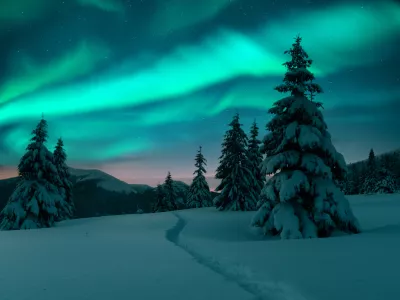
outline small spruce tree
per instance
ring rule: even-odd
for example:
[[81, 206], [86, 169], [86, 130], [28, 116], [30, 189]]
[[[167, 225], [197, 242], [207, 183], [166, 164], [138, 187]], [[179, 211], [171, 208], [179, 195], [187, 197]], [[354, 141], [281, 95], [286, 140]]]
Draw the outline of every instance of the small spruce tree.
[[165, 192], [162, 185], [160, 184], [158, 184], [155, 190], [155, 202], [153, 208], [153, 212], [163, 212], [168, 211], [168, 208], [165, 201]]
[[276, 86], [276, 90], [282, 93], [290, 93], [290, 96], [277, 101], [269, 111], [274, 116], [266, 126], [270, 133], [264, 139], [263, 150], [267, 156], [264, 160], [262, 171], [273, 176], [266, 184], [263, 189], [258, 206], [258, 211], [254, 217], [252, 225], [263, 228], [265, 234], [280, 234], [281, 238], [310, 238], [329, 235], [336, 229], [346, 232], [355, 233], [360, 231], [358, 222], [354, 216], [348, 201], [338, 187], [336, 183], [345, 178], [346, 166], [343, 156], [336, 151], [333, 145], [320, 109], [323, 104], [308, 98], [307, 94], [317, 95], [322, 92], [321, 87], [313, 82], [314, 76], [308, 69], [312, 63], [307, 54], [301, 46], [301, 38], [297, 37], [291, 49], [285, 52], [291, 56], [291, 60], [285, 63], [287, 70], [282, 85]]
[[252, 183], [256, 180], [251, 171], [251, 164], [248, 159], [247, 146], [248, 140], [246, 135], [241, 126], [237, 113], [229, 125], [231, 128], [226, 132], [222, 146], [223, 146], [222, 153], [220, 157], [220, 164], [217, 169], [216, 174], [216, 178], [222, 180], [215, 191], [221, 191], [219, 195], [214, 198], [214, 203], [217, 209], [222, 210], [247, 211], [255, 209], [257, 200], [252, 193], [249, 193]]
[[63, 140], [59, 138], [53, 154], [54, 158], [54, 163], [60, 178], [60, 184], [59, 188], [64, 199], [64, 201], [60, 203], [64, 205], [59, 208], [59, 217], [58, 215], [59, 220], [71, 219], [75, 211], [75, 206], [73, 200], [73, 190], [72, 192], [73, 187], [72, 183], [70, 179], [70, 174], [68, 166], [66, 164], [67, 155], [64, 149], [64, 145]]
[[263, 159], [262, 152], [261, 154], [260, 147], [261, 142], [258, 138], [258, 132], [259, 128], [257, 126], [255, 120], [251, 128], [248, 149], [248, 158], [250, 162], [251, 166], [251, 171], [255, 180], [251, 184], [251, 188], [249, 192], [254, 195], [256, 201], [258, 201], [261, 191], [266, 181], [266, 177], [262, 174], [261, 170], [261, 166]]
[[47, 123], [43, 117], [36, 127], [32, 132], [32, 137], [24, 155], [21, 159], [18, 166], [18, 170], [20, 181], [0, 215], [1, 222], [0, 228], [4, 230], [32, 229], [46, 227], [51, 227], [59, 217], [59, 207], [62, 207], [64, 200], [60, 193], [59, 186], [61, 186], [61, 181], [54, 163], [53, 154], [46, 148], [45, 143], [48, 137], [47, 130]]
[[165, 180], [163, 187], [165, 194], [165, 203], [168, 210], [169, 211], [177, 210], [177, 202], [178, 198], [176, 190], [175, 185], [170, 172], [168, 172], [168, 174]]
[[361, 193], [364, 194], [372, 194], [376, 193], [376, 188], [378, 181], [378, 174], [377, 172], [378, 168], [376, 159], [375, 154], [373, 149], [371, 149], [369, 153], [365, 171], [365, 174], [362, 181], [361, 189]]
[[208, 184], [204, 175], [206, 172], [205, 167], [207, 162], [202, 153], [202, 148], [201, 146], [195, 158], [195, 167], [197, 168], [193, 173], [195, 176], [191, 185], [190, 186], [187, 196], [186, 205], [189, 208], [194, 208], [207, 207], [212, 205], [212, 202], [210, 190]]
[[369, 173], [373, 173], [376, 170], [377, 166], [375, 154], [373, 149], [371, 149], [369, 155], [367, 165], [368, 171]]

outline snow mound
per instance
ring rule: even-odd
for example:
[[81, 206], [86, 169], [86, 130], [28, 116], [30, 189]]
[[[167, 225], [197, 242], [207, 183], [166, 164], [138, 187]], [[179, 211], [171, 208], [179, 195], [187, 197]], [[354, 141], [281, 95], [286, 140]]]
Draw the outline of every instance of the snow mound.
[[76, 177], [77, 181], [78, 182], [94, 180], [97, 181], [97, 186], [106, 190], [115, 192], [128, 194], [133, 193], [137, 193], [133, 186], [110, 175], [106, 173], [99, 170], [93, 169], [87, 169], [89, 170], [82, 169], [78, 169], [70, 168], [71, 175]]

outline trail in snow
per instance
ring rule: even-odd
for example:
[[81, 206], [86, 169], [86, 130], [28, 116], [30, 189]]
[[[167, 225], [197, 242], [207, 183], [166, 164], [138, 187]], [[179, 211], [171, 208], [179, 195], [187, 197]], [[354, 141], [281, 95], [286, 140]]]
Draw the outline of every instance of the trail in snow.
[[272, 283], [256, 281], [252, 276], [252, 272], [247, 268], [243, 266], [237, 266], [230, 264], [223, 264], [214, 258], [204, 256], [197, 252], [187, 245], [180, 241], [180, 235], [187, 223], [179, 214], [174, 213], [178, 220], [175, 226], [166, 231], [166, 239], [180, 248], [192, 256], [194, 260], [230, 281], [234, 282], [241, 288], [255, 297], [254, 300], [307, 300], [296, 292], [295, 292], [288, 286], [282, 284], [271, 282]]

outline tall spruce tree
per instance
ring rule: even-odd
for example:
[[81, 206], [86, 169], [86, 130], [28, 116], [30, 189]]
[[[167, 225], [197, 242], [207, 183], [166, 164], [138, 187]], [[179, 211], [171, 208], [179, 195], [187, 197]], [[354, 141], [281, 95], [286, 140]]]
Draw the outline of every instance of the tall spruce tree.
[[204, 175], [206, 172], [205, 167], [207, 162], [202, 153], [202, 147], [200, 147], [197, 154], [195, 158], [195, 167], [197, 168], [193, 173], [195, 176], [191, 185], [190, 186], [187, 196], [187, 201], [186, 206], [189, 208], [194, 208], [207, 207], [212, 205], [212, 201], [209, 186]]
[[301, 38], [297, 37], [290, 50], [284, 53], [291, 55], [291, 60], [285, 63], [287, 70], [282, 84], [275, 88], [278, 92], [291, 94], [276, 102], [269, 111], [274, 117], [266, 126], [270, 133], [264, 138], [263, 150], [267, 156], [264, 161], [262, 171], [273, 176], [266, 184], [263, 189], [258, 211], [252, 222], [254, 226], [262, 227], [265, 233], [274, 235], [280, 234], [281, 238], [311, 238], [330, 235], [336, 229], [351, 233], [356, 233], [360, 231], [357, 219], [353, 214], [348, 201], [338, 187], [336, 182], [343, 179], [346, 172], [346, 166], [343, 156], [336, 151], [333, 145], [320, 109], [322, 104], [309, 99], [306, 95], [311, 93], [315, 96], [323, 91], [320, 86], [314, 83], [314, 76], [308, 69], [313, 62], [301, 46]]
[[254, 180], [251, 185], [250, 193], [252, 193], [258, 202], [261, 191], [266, 181], [266, 177], [262, 174], [261, 170], [261, 166], [263, 159], [262, 152], [261, 154], [260, 147], [261, 142], [258, 138], [258, 132], [259, 128], [254, 120], [250, 132], [250, 136], [248, 148], [248, 158], [250, 162], [251, 166], [251, 170], [253, 174]]
[[65, 205], [59, 208], [59, 213], [58, 220], [64, 220], [72, 218], [75, 211], [75, 206], [73, 200], [73, 190], [72, 192], [73, 187], [72, 183], [70, 179], [70, 174], [68, 166], [66, 164], [67, 155], [64, 149], [64, 145], [63, 140], [59, 138], [53, 154], [54, 158], [54, 163], [60, 178], [60, 184], [59, 188], [64, 199], [65, 200], [61, 203]]
[[24, 155], [21, 159], [18, 166], [18, 170], [20, 181], [0, 215], [1, 222], [0, 228], [4, 230], [32, 229], [34, 228], [51, 227], [59, 217], [59, 208], [64, 206], [64, 200], [60, 193], [59, 186], [61, 186], [61, 181], [54, 165], [54, 161], [53, 154], [46, 148], [45, 143], [48, 137], [47, 130], [47, 122], [42, 118], [35, 129], [32, 132], [32, 137]]
[[251, 165], [248, 158], [247, 146], [248, 140], [246, 135], [241, 126], [237, 113], [229, 125], [231, 127], [226, 133], [222, 145], [223, 147], [219, 165], [216, 172], [216, 178], [222, 180], [215, 191], [221, 191], [219, 195], [214, 199], [214, 203], [217, 209], [222, 210], [246, 211], [255, 209], [257, 200], [252, 192], [250, 193], [252, 183], [256, 180], [251, 171]]
[[164, 202], [166, 206], [168, 211], [178, 210], [177, 209], [177, 202], [178, 198], [177, 193], [175, 187], [175, 185], [170, 172], [168, 172], [168, 174], [165, 180], [163, 187], [165, 195], [165, 202]]

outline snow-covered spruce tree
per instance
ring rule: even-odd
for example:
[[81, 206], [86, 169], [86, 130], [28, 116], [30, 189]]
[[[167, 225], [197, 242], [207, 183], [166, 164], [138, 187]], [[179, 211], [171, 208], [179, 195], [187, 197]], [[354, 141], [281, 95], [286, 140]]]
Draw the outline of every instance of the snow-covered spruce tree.
[[59, 138], [53, 154], [54, 158], [54, 163], [60, 178], [60, 185], [59, 187], [62, 197], [63, 195], [64, 201], [60, 203], [64, 206], [59, 207], [58, 221], [69, 219], [71, 219], [75, 211], [75, 206], [73, 200], [73, 190], [72, 192], [73, 187], [72, 183], [70, 179], [70, 174], [68, 166], [66, 164], [67, 155], [64, 149], [64, 145], [63, 140]]
[[250, 192], [254, 194], [258, 202], [261, 191], [266, 181], [266, 177], [262, 174], [261, 170], [261, 166], [263, 159], [262, 152], [261, 154], [260, 147], [261, 142], [258, 138], [258, 131], [259, 129], [255, 121], [254, 121], [252, 125], [250, 133], [250, 137], [248, 145], [248, 158], [250, 162], [251, 166], [251, 171], [255, 180], [251, 184], [251, 190]]
[[63, 207], [63, 199], [58, 188], [61, 184], [54, 162], [53, 154], [46, 148], [45, 143], [47, 139], [47, 122], [42, 118], [36, 128], [32, 132], [31, 143], [27, 146], [25, 155], [21, 159], [18, 168], [19, 176], [21, 180], [2, 211], [0, 217], [1, 221], [0, 228], [4, 230], [32, 229], [34, 228], [51, 227], [58, 218], [59, 207]]
[[251, 185], [255, 180], [251, 171], [251, 164], [248, 158], [247, 145], [248, 139], [239, 122], [239, 116], [237, 113], [229, 125], [231, 127], [226, 133], [222, 145], [223, 147], [219, 165], [216, 172], [216, 178], [222, 180], [215, 191], [221, 191], [219, 195], [214, 198], [214, 204], [218, 210], [248, 211], [255, 209], [257, 201], [257, 196], [252, 193]]
[[264, 186], [258, 205], [258, 211], [252, 221], [253, 226], [262, 227], [265, 234], [275, 235], [280, 234], [281, 238], [309, 238], [329, 236], [335, 229], [351, 233], [356, 233], [360, 231], [358, 223], [347, 200], [336, 184], [337, 181], [342, 179], [346, 172], [346, 166], [343, 156], [336, 151], [333, 145], [321, 112], [321, 103], [311, 101], [306, 95], [310, 93], [317, 94], [322, 92], [320, 86], [312, 82], [314, 76], [308, 69], [312, 63], [308, 56], [301, 46], [301, 38], [297, 36], [291, 50], [284, 52], [291, 55], [291, 60], [284, 64], [287, 68], [283, 84], [275, 88], [279, 92], [292, 94], [276, 102], [269, 111], [273, 116], [267, 127], [270, 133], [265, 137], [262, 149], [267, 156], [264, 161], [262, 171], [273, 176]]
[[163, 212], [168, 211], [168, 209], [165, 200], [165, 192], [162, 185], [158, 184], [156, 188], [155, 193], [156, 200], [153, 207], [153, 212]]
[[191, 185], [190, 186], [187, 196], [186, 205], [189, 208], [194, 208], [207, 207], [212, 205], [212, 201], [209, 186], [204, 175], [206, 172], [205, 167], [207, 162], [202, 153], [202, 148], [201, 146], [195, 158], [195, 167], [197, 168], [193, 173], [195, 176]]
[[168, 211], [178, 210], [177, 209], [177, 193], [175, 189], [175, 185], [170, 172], [168, 172], [168, 174], [165, 180], [163, 188], [164, 189], [165, 197], [165, 204]]

